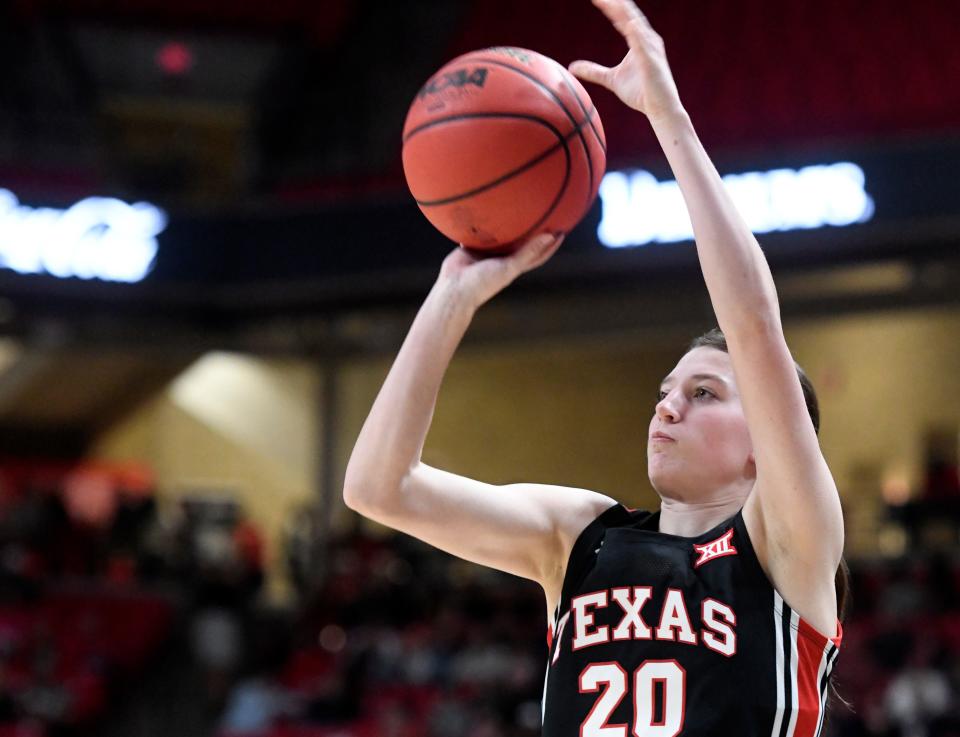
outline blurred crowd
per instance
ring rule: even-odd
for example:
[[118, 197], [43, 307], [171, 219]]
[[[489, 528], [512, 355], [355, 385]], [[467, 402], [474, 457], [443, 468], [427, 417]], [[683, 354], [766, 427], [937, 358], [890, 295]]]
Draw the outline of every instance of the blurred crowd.
[[359, 533], [338, 539], [332, 546], [331, 565], [325, 585], [306, 608], [289, 657], [239, 683], [227, 702], [221, 724], [221, 735], [278, 735], [376, 737], [495, 737], [500, 735], [531, 736], [539, 734], [541, 693], [545, 652], [545, 607], [540, 589], [526, 581], [461, 562], [403, 535], [377, 539]]
[[[322, 545], [320, 509], [296, 510], [283, 545], [295, 597], [288, 609], [271, 608], [264, 597], [264, 540], [235, 500], [226, 495], [189, 495], [160, 513], [149, 472], [135, 467], [0, 465], [0, 737], [134, 733], [108, 730], [118, 705], [139, 710], [158, 735], [170, 732], [164, 711], [196, 709], [195, 731], [180, 729], [182, 735], [215, 733], [219, 737], [533, 737], [539, 733], [541, 696], [546, 656], [546, 612], [541, 590], [530, 582], [460, 561], [404, 535], [366, 532], [363, 525]], [[960, 737], [960, 559], [955, 546], [960, 517], [953, 509], [960, 492], [955, 469], [936, 466], [920, 498], [889, 507], [887, 523], [901, 530], [908, 554], [851, 560], [852, 599], [826, 732], [829, 737]], [[159, 668], [187, 684], [174, 700], [165, 693], [150, 694]]]
[[886, 737], [960, 737], [960, 560], [948, 552], [921, 553], [893, 561], [862, 561], [852, 568], [854, 608], [846, 626], [843, 647], [837, 667], [839, 694], [853, 705], [849, 706], [835, 700], [832, 711], [830, 734], [840, 736], [882, 735]]
[[19, 463], [0, 463], [0, 735], [94, 735], [117, 704], [135, 698], [137, 683], [144, 679], [164, 647], [183, 629], [192, 665], [203, 672], [211, 701], [224, 695], [240, 655], [243, 623], [263, 581], [262, 542], [254, 525], [244, 519], [235, 501], [192, 497], [160, 515], [149, 470], [135, 465]]

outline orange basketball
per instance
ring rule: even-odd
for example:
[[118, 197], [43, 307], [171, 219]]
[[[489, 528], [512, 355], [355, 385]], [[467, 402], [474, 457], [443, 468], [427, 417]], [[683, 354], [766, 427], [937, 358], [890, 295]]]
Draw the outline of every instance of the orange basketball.
[[421, 210], [437, 229], [454, 241], [471, 248], [497, 250], [541, 232], [570, 231], [588, 211], [597, 194], [606, 163], [604, 132], [597, 111], [583, 86], [562, 65], [538, 53], [520, 48], [498, 47], [467, 53], [446, 64], [424, 85], [411, 106], [404, 125], [402, 158], [407, 184]]

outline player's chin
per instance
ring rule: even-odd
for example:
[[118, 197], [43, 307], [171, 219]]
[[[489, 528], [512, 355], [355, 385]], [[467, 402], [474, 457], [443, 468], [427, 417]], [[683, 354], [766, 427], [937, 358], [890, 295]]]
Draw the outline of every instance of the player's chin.
[[648, 474], [648, 478], [653, 489], [661, 499], [665, 498], [669, 498], [673, 496], [673, 483], [669, 475], [661, 473], [657, 473], [651, 470]]
[[663, 488], [668, 488], [676, 475], [676, 471], [661, 452], [650, 452], [648, 455], [648, 476], [652, 485], [659, 491]]

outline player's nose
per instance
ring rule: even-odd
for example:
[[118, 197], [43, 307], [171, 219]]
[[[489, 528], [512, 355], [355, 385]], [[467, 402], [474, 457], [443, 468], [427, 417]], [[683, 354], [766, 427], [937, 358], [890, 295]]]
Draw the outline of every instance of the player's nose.
[[680, 399], [678, 391], [670, 391], [657, 404], [655, 410], [655, 414], [661, 421], [671, 423], [678, 422], [682, 415], [682, 411]]

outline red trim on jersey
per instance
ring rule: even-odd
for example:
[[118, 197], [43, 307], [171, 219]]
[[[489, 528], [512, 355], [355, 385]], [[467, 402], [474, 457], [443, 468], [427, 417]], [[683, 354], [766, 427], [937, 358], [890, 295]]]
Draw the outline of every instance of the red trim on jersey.
[[837, 649], [841, 646], [843, 631], [841, 623], [837, 621], [836, 629], [837, 633], [835, 637], [828, 637], [820, 632], [811, 625], [801, 618], [799, 618], [799, 632], [807, 638], [812, 639], [821, 649], [826, 646], [828, 639]]
[[817, 630], [802, 618], [797, 617], [798, 624], [796, 641], [797, 649], [797, 668], [793, 676], [797, 690], [798, 704], [794, 706], [796, 713], [796, 721], [793, 737], [816, 737], [821, 721], [821, 713], [824, 707], [825, 695], [821, 690], [821, 667], [826, 668], [831, 644], [839, 648], [842, 641], [842, 627], [838, 620], [837, 627], [837, 636], [829, 638]]
[[546, 636], [548, 652], [552, 648], [553, 638], [554, 635], [553, 630], [553, 626], [552, 622], [548, 622], [548, 626]]
[[797, 642], [798, 653], [796, 679], [798, 702], [798, 710], [794, 737], [815, 737], [820, 721], [820, 713], [823, 707], [822, 696], [820, 689], [820, 667], [826, 657], [826, 640], [823, 647], [817, 647], [812, 638], [798, 637]]

